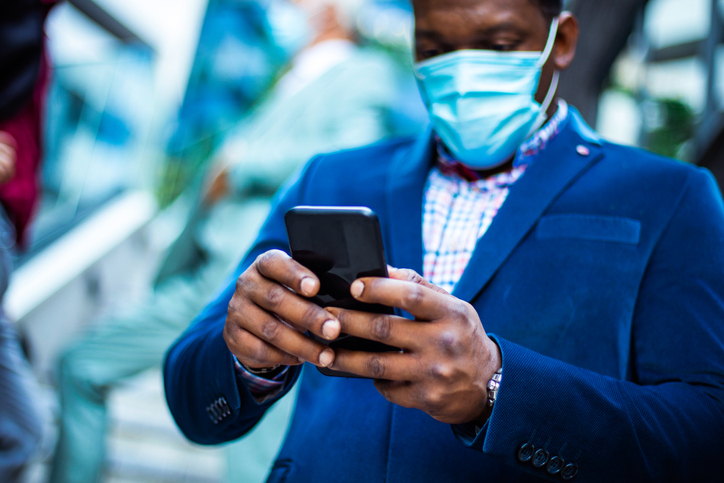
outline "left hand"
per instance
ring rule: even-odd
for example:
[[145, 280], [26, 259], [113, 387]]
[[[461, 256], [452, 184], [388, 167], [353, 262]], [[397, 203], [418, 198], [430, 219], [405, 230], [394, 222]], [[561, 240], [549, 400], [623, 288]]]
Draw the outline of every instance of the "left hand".
[[401, 348], [402, 352], [373, 353], [356, 351], [337, 350], [334, 362], [330, 368], [374, 379], [376, 388], [388, 401], [404, 407], [420, 409], [439, 421], [450, 424], [459, 424], [482, 421], [489, 416], [487, 384], [497, 369], [501, 367], [501, 356], [499, 348], [487, 335], [476, 312], [472, 306], [428, 282], [411, 270], [390, 269], [390, 278], [362, 278], [352, 283], [351, 292], [358, 301], [380, 304], [405, 310], [416, 317], [416, 322], [395, 316], [345, 310], [336, 308], [326, 308], [341, 322], [341, 332]]
[[4, 184], [10, 181], [14, 178], [16, 171], [16, 163], [17, 159], [16, 144], [14, 138], [9, 134], [3, 131], [0, 131], [0, 185]]

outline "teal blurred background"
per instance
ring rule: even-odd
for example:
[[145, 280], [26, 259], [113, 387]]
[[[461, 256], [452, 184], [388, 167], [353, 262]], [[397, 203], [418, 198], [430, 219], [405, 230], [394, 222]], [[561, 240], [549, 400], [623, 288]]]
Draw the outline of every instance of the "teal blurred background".
[[[46, 448], [28, 475], [28, 481], [44, 481], [52, 451], [57, 409], [54, 374], [56, 356], [81, 330], [98, 316], [134, 303], [147, 292], [163, 255], [180, 234], [192, 208], [189, 201], [203, 186], [208, 167], [237, 125], [241, 125], [284, 72], [289, 55], [268, 38], [270, 0], [75, 0], [58, 5], [50, 15], [46, 29], [53, 68], [48, 102], [42, 202], [32, 230], [30, 249], [17, 257], [14, 279], [5, 298], [5, 308], [23, 332], [30, 359], [44, 390], [43, 403], [50, 415]], [[576, 63], [562, 78], [561, 92], [607, 140], [641, 147], [711, 168], [721, 184], [724, 179], [724, 55], [722, 22], [724, 0], [569, 0], [566, 5], [581, 18], [582, 38]], [[115, 482], [175, 481], [210, 482], [233, 480], [235, 460], [222, 448], [199, 448], [186, 442], [173, 424], [164, 403], [158, 371], [151, 371], [128, 382], [111, 396], [111, 430], [105, 479]], [[412, 15], [407, 0], [369, 0], [354, 20], [364, 46], [388, 55], [396, 67], [397, 101], [389, 121], [392, 135], [414, 134], [427, 122], [411, 72]]]

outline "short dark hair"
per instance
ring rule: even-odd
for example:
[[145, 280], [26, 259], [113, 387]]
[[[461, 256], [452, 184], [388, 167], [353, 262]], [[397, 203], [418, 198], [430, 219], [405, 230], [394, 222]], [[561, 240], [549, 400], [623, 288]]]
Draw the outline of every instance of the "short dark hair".
[[531, 0], [538, 5], [541, 10], [544, 16], [550, 21], [561, 13], [563, 9], [563, 0]]

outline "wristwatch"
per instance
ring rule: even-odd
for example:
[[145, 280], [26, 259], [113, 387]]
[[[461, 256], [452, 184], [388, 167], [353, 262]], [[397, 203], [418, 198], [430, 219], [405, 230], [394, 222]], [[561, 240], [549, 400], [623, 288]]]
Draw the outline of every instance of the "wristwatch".
[[278, 372], [278, 370], [282, 365], [277, 365], [270, 367], [257, 369], [253, 369], [242, 363], [239, 364], [248, 372], [254, 375], [265, 377], [270, 377], [272, 373]]
[[493, 406], [496, 400], [501, 380], [502, 380], [502, 367], [497, 370], [489, 381], [488, 380], [487, 388], [488, 406], [491, 407]]

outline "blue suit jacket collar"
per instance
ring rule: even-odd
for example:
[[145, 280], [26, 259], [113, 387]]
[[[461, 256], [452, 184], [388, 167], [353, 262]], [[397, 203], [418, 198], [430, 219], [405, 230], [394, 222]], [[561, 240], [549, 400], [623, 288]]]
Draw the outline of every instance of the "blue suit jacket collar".
[[[453, 293], [457, 297], [470, 302], [477, 296], [517, 246], [533, 228], [539, 219], [558, 196], [591, 166], [602, 158], [601, 140], [585, 122], [577, 111], [571, 107], [566, 124], [563, 129], [538, 156], [536, 162], [531, 164], [524, 175], [512, 186], [507, 199], [499, 211], [487, 232], [478, 242], [472, 257]], [[389, 255], [391, 264], [400, 268], [410, 268], [422, 274], [423, 253], [422, 230], [422, 215], [423, 192], [429, 171], [433, 161], [434, 144], [432, 129], [428, 128], [410, 148], [399, 152], [393, 160], [387, 184], [387, 205], [389, 216]], [[588, 155], [578, 154], [578, 146], [586, 146]]]

